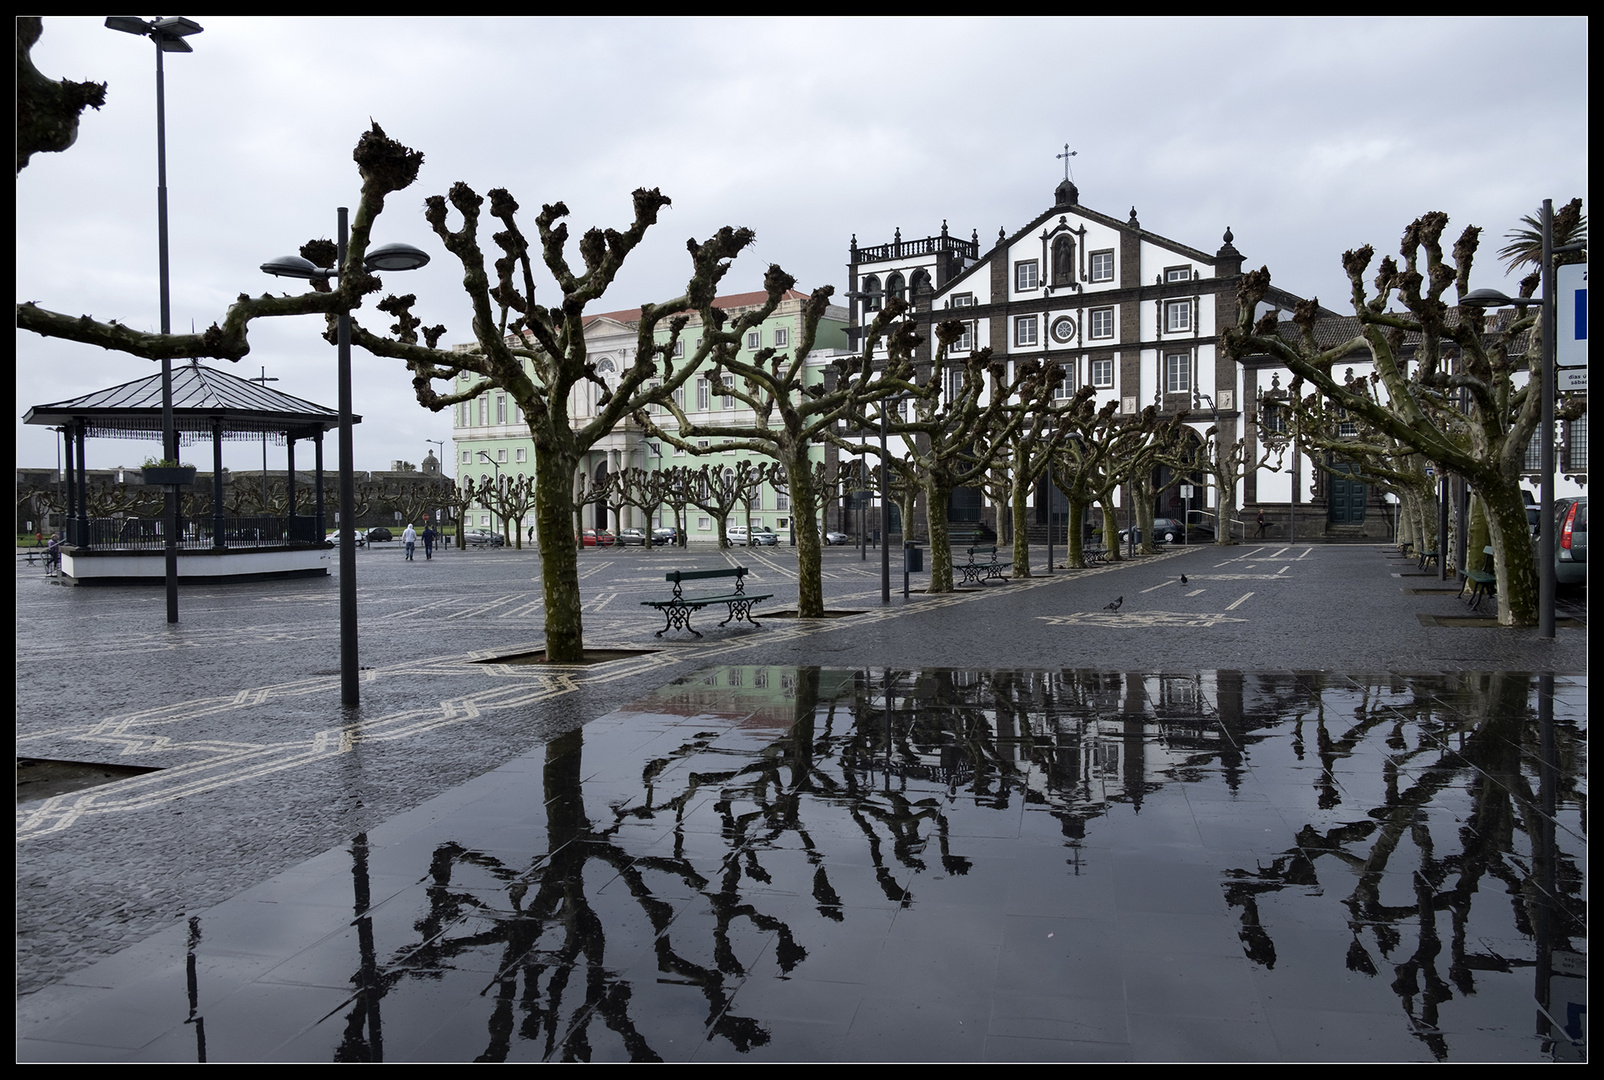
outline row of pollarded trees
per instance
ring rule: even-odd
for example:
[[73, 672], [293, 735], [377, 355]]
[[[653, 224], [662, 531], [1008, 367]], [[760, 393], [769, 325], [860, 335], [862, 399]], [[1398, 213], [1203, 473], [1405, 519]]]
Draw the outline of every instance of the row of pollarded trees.
[[[1291, 370], [1289, 435], [1305, 448], [1338, 453], [1367, 480], [1396, 492], [1408, 533], [1422, 542], [1432, 536], [1433, 471], [1456, 474], [1471, 486], [1475, 510], [1468, 549], [1480, 550], [1482, 533], [1493, 550], [1500, 623], [1519, 626], [1535, 625], [1538, 614], [1538, 574], [1521, 484], [1526, 455], [1541, 419], [1541, 380], [1554, 378], [1545, 360], [1537, 308], [1492, 320], [1444, 299], [1451, 287], [1462, 297], [1467, 290], [1481, 229], [1468, 226], [1446, 254], [1442, 243], [1448, 215], [1433, 211], [1412, 222], [1403, 232], [1399, 258], [1384, 257], [1368, 279], [1376, 253], [1369, 244], [1342, 255], [1355, 314], [1345, 335], [1317, 334], [1317, 303], [1311, 300], [1297, 307], [1290, 327], [1267, 316], [1255, 322], [1254, 311], [1270, 285], [1267, 268], [1244, 275], [1239, 288], [1240, 323], [1224, 334], [1225, 347], [1233, 356], [1266, 355]], [[1585, 243], [1585, 219], [1578, 199], [1556, 214], [1554, 233], [1563, 240]], [[1514, 265], [1541, 262], [1519, 231], [1501, 253]], [[1557, 410], [1560, 419], [1578, 419], [1585, 410], [1585, 399], [1570, 399]], [[1521, 295], [1531, 298], [1540, 280], [1536, 272], [1522, 282]], [[1361, 375], [1353, 373], [1356, 357], [1365, 361]]]

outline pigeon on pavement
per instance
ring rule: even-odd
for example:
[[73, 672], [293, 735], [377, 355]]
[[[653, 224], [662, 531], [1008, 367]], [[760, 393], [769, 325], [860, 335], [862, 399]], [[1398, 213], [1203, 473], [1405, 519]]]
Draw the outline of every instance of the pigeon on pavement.
[[1180, 583], [1184, 585], [1189, 584], [1188, 579], [1183, 572], [1180, 576]]
[[1115, 601], [1105, 605], [1104, 610], [1116, 612], [1119, 610], [1123, 602], [1123, 597], [1121, 594]]

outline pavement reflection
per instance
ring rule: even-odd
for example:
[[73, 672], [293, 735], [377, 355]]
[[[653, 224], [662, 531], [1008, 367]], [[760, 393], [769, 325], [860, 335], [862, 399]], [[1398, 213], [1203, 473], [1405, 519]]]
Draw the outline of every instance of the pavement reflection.
[[[1498, 673], [1343, 675], [1328, 673], [893, 670], [725, 666], [698, 672], [355, 839], [347, 846], [190, 921], [171, 1023], [158, 1016], [124, 1049], [130, 1058], [330, 1060], [1584, 1060], [1586, 679]], [[83, 1041], [135, 992], [134, 979], [26, 1037], [41, 1045]]]

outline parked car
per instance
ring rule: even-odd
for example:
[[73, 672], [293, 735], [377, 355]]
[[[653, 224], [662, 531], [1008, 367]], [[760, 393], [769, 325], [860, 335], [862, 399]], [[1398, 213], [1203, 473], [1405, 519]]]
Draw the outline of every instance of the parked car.
[[726, 541], [732, 546], [748, 546], [750, 542], [746, 525], [728, 525], [725, 532]]
[[367, 530], [366, 539], [369, 543], [376, 542], [388, 542], [394, 539], [392, 532], [388, 528], [382, 527], [378, 527]]
[[752, 533], [750, 541], [752, 546], [776, 546], [779, 542], [778, 535], [771, 530], [764, 528]]
[[679, 533], [677, 529], [672, 527], [660, 527], [653, 530], [651, 536], [651, 543], [655, 546], [677, 545], [679, 538]]
[[1587, 523], [1587, 497], [1555, 499], [1555, 581], [1563, 585], [1586, 585]]
[[824, 542], [826, 546], [841, 545], [846, 545], [850, 543], [850, 538], [844, 533], [836, 531], [826, 531], [824, 534]]
[[481, 529], [467, 532], [464, 537], [466, 544], [475, 547], [496, 547], [505, 546], [506, 540], [501, 534]]
[[581, 544], [585, 547], [606, 547], [615, 546], [618, 541], [612, 532], [605, 530], [587, 529], [582, 533]]
[[[1153, 535], [1156, 542], [1167, 543], [1183, 543], [1183, 526], [1179, 520], [1170, 518], [1156, 517], [1153, 522]], [[1130, 530], [1121, 530], [1119, 540], [1122, 545], [1128, 543]], [[1135, 529], [1137, 542], [1141, 542], [1141, 529]], [[1199, 538], [1194, 534], [1193, 539]]]
[[630, 528], [619, 531], [618, 542], [620, 546], [646, 546], [648, 541], [646, 533], [642, 529], [636, 528]]
[[[367, 530], [358, 529], [354, 531], [354, 538], [356, 546], [361, 547], [366, 544], [366, 536]], [[328, 535], [328, 541], [338, 549], [341, 541], [341, 532], [338, 530]]]

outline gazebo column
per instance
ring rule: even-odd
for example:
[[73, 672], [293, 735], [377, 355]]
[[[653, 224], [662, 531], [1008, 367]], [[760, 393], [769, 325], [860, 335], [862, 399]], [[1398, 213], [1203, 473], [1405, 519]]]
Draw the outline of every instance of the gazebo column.
[[295, 436], [291, 433], [287, 433], [286, 437], [287, 447], [287, 484], [286, 531], [288, 538], [294, 539], [296, 535], [295, 450]]
[[84, 459], [85, 425], [81, 422], [75, 426], [74, 438], [76, 443], [77, 495], [78, 545], [86, 549], [92, 547], [87, 509], [86, 473]]
[[213, 418], [212, 432], [213, 452], [213, 548], [220, 549], [225, 547], [225, 525], [223, 495], [224, 491], [222, 445], [223, 424], [221, 416]]
[[315, 529], [314, 540], [320, 542], [325, 538], [327, 530], [325, 524], [323, 445], [324, 430], [320, 426], [314, 433], [315, 467]]
[[65, 450], [65, 475], [66, 483], [65, 502], [61, 510], [62, 530], [65, 542], [72, 544], [77, 543], [75, 520], [77, 484], [74, 462], [74, 451], [71, 427], [65, 426], [60, 429]]

